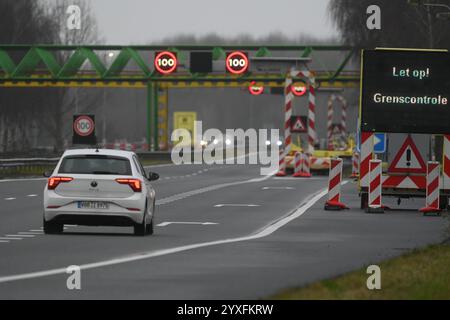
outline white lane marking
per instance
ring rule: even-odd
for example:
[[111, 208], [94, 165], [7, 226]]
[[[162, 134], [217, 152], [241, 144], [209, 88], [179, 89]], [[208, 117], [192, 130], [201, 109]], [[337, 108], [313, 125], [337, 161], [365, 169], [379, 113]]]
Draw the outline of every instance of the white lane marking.
[[0, 243], [8, 243], [11, 241], [7, 240], [0, 240]]
[[11, 235], [13, 234], [8, 234], [4, 236], [9, 237], [34, 237], [34, 235], [17, 234]]
[[262, 190], [295, 190], [295, 188], [293, 187], [263, 187]]
[[198, 189], [178, 194], [161, 199], [156, 201], [156, 205], [161, 205], [169, 203], [190, 197], [196, 195], [220, 189], [227, 187], [233, 186], [250, 183], [261, 182], [271, 178], [275, 171], [269, 175], [257, 178], [247, 180], [232, 182], [213, 185]]
[[217, 204], [215, 205], [213, 206], [215, 207], [219, 207], [217, 208], [222, 207], [258, 207], [261, 205], [255, 204]]
[[14, 197], [8, 197], [10, 198], [4, 198], [4, 200], [9, 201], [17, 199]]
[[163, 222], [157, 225], [157, 226], [162, 227], [169, 226], [167, 225], [174, 224], [182, 224], [199, 225], [216, 225], [219, 223], [209, 222]]
[[[318, 201], [327, 194], [327, 189], [323, 189], [311, 196], [308, 200], [303, 202], [298, 208], [286, 216], [270, 223], [255, 233], [246, 236], [200, 243], [165, 249], [157, 250], [144, 253], [135, 254], [130, 256], [111, 259], [82, 265], [80, 265], [80, 269], [85, 270], [126, 263], [153, 258], [196, 249], [206, 247], [253, 240], [265, 237], [270, 235], [288, 223], [302, 215]], [[35, 272], [0, 277], [0, 283], [36, 278], [62, 274], [66, 274], [66, 267]]]
[[47, 178], [26, 178], [22, 179], [18, 178], [20, 179], [0, 179], [0, 183], [5, 182], [13, 182], [28, 181], [32, 181], [47, 180]]
[[35, 194], [31, 194], [27, 195], [27, 197], [36, 197], [39, 195]]
[[24, 238], [14, 237], [0, 237], [0, 240], [21, 240]]
[[29, 235], [27, 234], [34, 235], [38, 235], [42, 234], [42, 231], [38, 230], [40, 231], [34, 232], [27, 231], [25, 232], [18, 232], [18, 234], [23, 235]]
[[43, 230], [41, 229], [32, 229], [28, 231], [35, 232], [43, 232]]

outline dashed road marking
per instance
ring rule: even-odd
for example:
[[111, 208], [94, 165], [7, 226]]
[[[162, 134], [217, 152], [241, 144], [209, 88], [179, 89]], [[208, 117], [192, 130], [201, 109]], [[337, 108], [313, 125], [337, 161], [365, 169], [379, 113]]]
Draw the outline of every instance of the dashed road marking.
[[9, 201], [17, 199], [14, 197], [8, 197], [10, 198], [4, 198], [4, 200]]
[[16, 237], [1, 237], [0, 240], [21, 240], [24, 238]]
[[[327, 189], [323, 189], [306, 199], [299, 207], [280, 219], [271, 222], [257, 232], [244, 236], [219, 240], [198, 243], [165, 249], [151, 251], [130, 255], [125, 257], [121, 257], [80, 265], [79, 266], [81, 270], [86, 270], [133, 262], [183, 252], [201, 248], [253, 240], [263, 238], [272, 234], [279, 229], [295, 219], [303, 215], [310, 208], [327, 194]], [[34, 272], [4, 276], [0, 276], [0, 283], [30, 279], [63, 274], [66, 274], [67, 266], [55, 269], [51, 269]]]
[[27, 195], [27, 197], [36, 197], [39, 195], [35, 194], [31, 194]]
[[28, 237], [32, 238], [30, 237], [36, 237], [33, 235], [17, 234], [12, 234], [10, 235], [8, 234], [4, 236], [9, 237]]

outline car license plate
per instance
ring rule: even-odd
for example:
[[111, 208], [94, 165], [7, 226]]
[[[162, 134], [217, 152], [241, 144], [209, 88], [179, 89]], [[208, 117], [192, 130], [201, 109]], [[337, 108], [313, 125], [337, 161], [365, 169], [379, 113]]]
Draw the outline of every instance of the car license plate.
[[106, 202], [87, 201], [78, 201], [78, 203], [77, 205], [79, 209], [107, 209], [109, 208], [109, 204]]

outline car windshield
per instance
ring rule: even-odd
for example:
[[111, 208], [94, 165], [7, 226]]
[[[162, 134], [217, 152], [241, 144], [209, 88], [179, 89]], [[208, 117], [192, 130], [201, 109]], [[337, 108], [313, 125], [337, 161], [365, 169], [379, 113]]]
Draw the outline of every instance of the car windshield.
[[103, 174], [126, 175], [131, 175], [131, 168], [130, 161], [126, 158], [103, 155], [79, 155], [75, 156], [68, 156], [63, 159], [58, 172], [68, 174]]

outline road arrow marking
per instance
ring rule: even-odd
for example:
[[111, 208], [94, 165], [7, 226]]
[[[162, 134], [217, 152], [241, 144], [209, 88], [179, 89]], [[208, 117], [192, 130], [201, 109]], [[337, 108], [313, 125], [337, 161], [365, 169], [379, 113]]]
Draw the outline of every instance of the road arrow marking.
[[226, 207], [224, 206], [233, 207], [258, 207], [261, 205], [253, 204], [217, 204], [213, 206], [216, 207]]
[[199, 225], [216, 225], [219, 223], [209, 222], [163, 222], [161, 223], [156, 226], [162, 227], [167, 226], [171, 224], [182, 224]]

